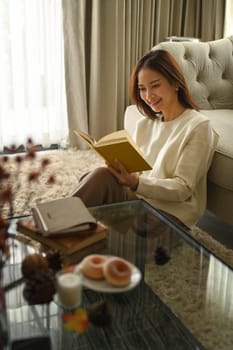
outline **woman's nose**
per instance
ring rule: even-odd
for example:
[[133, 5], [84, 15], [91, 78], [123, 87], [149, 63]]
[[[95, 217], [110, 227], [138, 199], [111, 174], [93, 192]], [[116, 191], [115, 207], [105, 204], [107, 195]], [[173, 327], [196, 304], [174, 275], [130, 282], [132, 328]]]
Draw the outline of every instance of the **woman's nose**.
[[146, 99], [150, 102], [153, 97], [153, 94], [151, 90], [149, 88], [146, 92]]

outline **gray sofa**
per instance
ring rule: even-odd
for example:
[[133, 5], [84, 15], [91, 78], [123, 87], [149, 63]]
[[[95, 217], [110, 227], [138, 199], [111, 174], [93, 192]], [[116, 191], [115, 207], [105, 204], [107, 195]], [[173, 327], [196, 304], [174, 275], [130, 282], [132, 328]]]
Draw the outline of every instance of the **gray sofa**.
[[[162, 42], [151, 49], [154, 50], [159, 48], [167, 50], [175, 56], [183, 71], [192, 96], [202, 112], [209, 118], [213, 127], [220, 136], [219, 142], [208, 175], [208, 184], [207, 209], [214, 213], [224, 221], [233, 225], [233, 35], [231, 37], [208, 42]], [[135, 120], [140, 114], [135, 106], [130, 106], [126, 109], [125, 116], [125, 128], [132, 131]]]

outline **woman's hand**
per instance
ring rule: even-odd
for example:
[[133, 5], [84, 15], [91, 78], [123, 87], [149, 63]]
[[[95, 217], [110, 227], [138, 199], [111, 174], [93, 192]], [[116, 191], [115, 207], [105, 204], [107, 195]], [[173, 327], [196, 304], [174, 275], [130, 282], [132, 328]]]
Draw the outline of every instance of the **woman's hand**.
[[129, 173], [121, 163], [116, 159], [115, 162], [116, 166], [118, 170], [116, 170], [112, 167], [106, 162], [107, 167], [111, 174], [117, 178], [118, 182], [122, 185], [129, 187], [132, 191], [136, 191], [139, 181], [139, 174], [137, 173]]

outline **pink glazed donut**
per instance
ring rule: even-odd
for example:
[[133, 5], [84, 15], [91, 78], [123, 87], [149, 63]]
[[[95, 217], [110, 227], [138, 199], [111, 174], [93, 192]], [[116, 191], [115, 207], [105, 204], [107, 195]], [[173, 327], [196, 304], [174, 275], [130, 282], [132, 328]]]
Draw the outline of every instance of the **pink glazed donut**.
[[129, 263], [125, 260], [121, 258], [117, 257], [108, 258], [103, 267], [104, 276], [108, 283], [109, 283], [116, 287], [123, 287], [129, 284], [131, 278], [132, 270], [132, 269]]
[[104, 265], [107, 259], [107, 258], [101, 255], [95, 254], [91, 254], [93, 255], [88, 255], [88, 256], [84, 258], [81, 264], [81, 269], [83, 274], [88, 278], [96, 280], [103, 279], [104, 279], [103, 268]]

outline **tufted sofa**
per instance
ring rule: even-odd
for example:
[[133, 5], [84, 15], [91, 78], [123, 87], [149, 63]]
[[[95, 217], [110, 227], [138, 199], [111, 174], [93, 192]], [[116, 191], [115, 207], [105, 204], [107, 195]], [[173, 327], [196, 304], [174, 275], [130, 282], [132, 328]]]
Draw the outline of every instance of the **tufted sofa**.
[[[210, 120], [213, 127], [220, 136], [219, 142], [208, 175], [207, 209], [214, 213], [224, 221], [233, 225], [233, 36], [209, 42], [163, 42], [152, 48], [152, 50], [161, 49], [167, 50], [175, 56], [182, 69], [193, 98], [201, 110]], [[125, 116], [125, 128], [131, 131], [136, 118], [140, 116], [136, 106], [130, 106], [126, 109]]]

